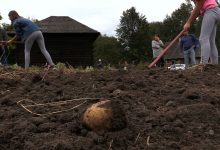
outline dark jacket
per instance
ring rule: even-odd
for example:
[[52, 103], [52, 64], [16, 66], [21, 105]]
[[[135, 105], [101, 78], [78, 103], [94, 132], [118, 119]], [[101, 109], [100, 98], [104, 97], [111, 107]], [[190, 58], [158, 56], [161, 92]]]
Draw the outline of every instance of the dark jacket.
[[189, 35], [185, 35], [180, 38], [180, 46], [181, 50], [183, 50], [184, 51], [189, 49], [194, 46], [195, 48], [198, 47], [199, 47], [200, 43], [199, 45], [199, 40], [192, 34], [187, 34]]

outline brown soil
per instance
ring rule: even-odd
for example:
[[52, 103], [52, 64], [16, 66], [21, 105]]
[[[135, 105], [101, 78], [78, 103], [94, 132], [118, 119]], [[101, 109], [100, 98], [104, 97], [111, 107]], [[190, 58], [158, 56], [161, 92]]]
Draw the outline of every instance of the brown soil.
[[[42, 79], [45, 73], [44, 70], [34, 72], [7, 68], [0, 68], [0, 150], [7, 150], [90, 150], [145, 150], [143, 149], [162, 150], [186, 150], [190, 149], [197, 150], [220, 150], [220, 66], [208, 66], [203, 70], [170, 71], [163, 69], [146, 69], [128, 68], [128, 70], [100, 70], [85, 72], [78, 72], [59, 70], [51, 71]], [[126, 118], [126, 122], [116, 124], [112, 130], [104, 130], [96, 132], [90, 130], [85, 127], [82, 122], [82, 117], [87, 107], [103, 99], [108, 99], [114, 101], [114, 107], [121, 106], [120, 111], [114, 113], [117, 115], [124, 115]], [[62, 111], [61, 113], [53, 114], [48, 114], [57, 111]], [[22, 106], [31, 110], [31, 113], [24, 109]], [[86, 98], [88, 99], [74, 100], [79, 98]], [[61, 105], [60, 101], [67, 101]]]

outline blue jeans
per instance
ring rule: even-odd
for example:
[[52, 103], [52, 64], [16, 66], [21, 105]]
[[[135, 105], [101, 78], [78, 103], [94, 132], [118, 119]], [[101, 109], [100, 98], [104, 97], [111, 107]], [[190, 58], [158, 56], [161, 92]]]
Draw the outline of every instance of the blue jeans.
[[194, 48], [190, 48], [190, 49], [184, 51], [184, 62], [187, 68], [188, 67], [190, 66], [188, 65], [192, 65], [196, 64], [195, 57], [195, 52]]

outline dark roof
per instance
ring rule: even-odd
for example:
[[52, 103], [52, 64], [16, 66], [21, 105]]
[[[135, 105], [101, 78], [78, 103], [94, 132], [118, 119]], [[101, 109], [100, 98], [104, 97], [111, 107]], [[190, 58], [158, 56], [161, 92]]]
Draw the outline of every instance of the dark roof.
[[[181, 53], [179, 42], [177, 41], [168, 51], [165, 55], [165, 57], [164, 55], [165, 59], [180, 59], [184, 58], [183, 55], [183, 53]], [[200, 49], [196, 49], [195, 57], [200, 57]], [[168, 45], [167, 43], [166, 45]]]
[[36, 22], [39, 27], [40, 27], [42, 32], [45, 33], [99, 33], [99, 32], [93, 29], [92, 29], [85, 25], [67, 16], [51, 16], [47, 18]]

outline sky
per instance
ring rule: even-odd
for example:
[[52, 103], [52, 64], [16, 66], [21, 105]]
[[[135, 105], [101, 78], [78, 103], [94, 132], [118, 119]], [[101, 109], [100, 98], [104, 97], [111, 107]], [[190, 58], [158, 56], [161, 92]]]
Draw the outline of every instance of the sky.
[[0, 8], [0, 13], [3, 19], [0, 23], [10, 23], [10, 20], [8, 18], [8, 12], [11, 10], [16, 10], [19, 14], [21, 16], [28, 18], [41, 20], [46, 18], [50, 16], [68, 16], [85, 25], [103, 34], [110, 36], [115, 36], [115, 31], [117, 27], [120, 23], [120, 19], [122, 15], [123, 11], [130, 9], [131, 7], [135, 7], [137, 12], [145, 16], [148, 22], [161, 21], [165, 19], [166, 15], [170, 15], [174, 11], [180, 7], [181, 3], [185, 3], [185, 0], [124, 0], [0, 0], [1, 3]]

